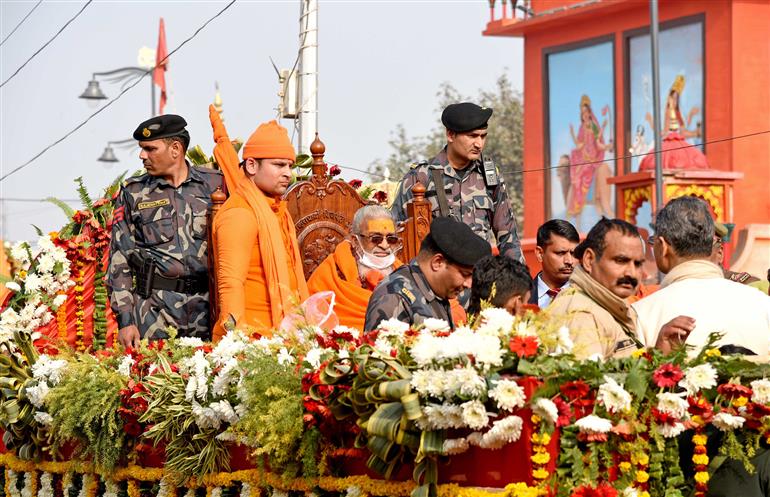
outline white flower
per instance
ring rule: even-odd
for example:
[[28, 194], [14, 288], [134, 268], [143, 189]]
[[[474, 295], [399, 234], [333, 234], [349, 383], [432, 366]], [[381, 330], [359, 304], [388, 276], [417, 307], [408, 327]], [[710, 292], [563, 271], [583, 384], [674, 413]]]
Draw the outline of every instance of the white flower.
[[29, 246], [27, 242], [17, 242], [11, 249], [11, 258], [17, 261], [22, 262], [29, 260], [29, 256], [28, 251]]
[[555, 424], [558, 419], [558, 409], [554, 402], [546, 398], [539, 398], [532, 407], [533, 413], [541, 417], [542, 419], [551, 424]]
[[125, 355], [118, 366], [117, 371], [124, 376], [130, 377], [131, 371], [131, 367], [135, 364], [135, 360], [129, 355]]
[[346, 349], [342, 349], [338, 351], [338, 358], [342, 359], [349, 358], [350, 355], [348, 350]]
[[592, 414], [575, 421], [575, 425], [581, 433], [594, 434], [601, 434], [608, 433], [612, 427], [611, 421]]
[[247, 482], [241, 482], [241, 491], [240, 489], [239, 497], [251, 497], [251, 487], [249, 483]]
[[391, 344], [387, 338], [380, 336], [375, 340], [374, 346], [373, 346], [376, 351], [385, 356], [390, 356], [392, 350], [394, 350]]
[[273, 489], [271, 496], [272, 497], [290, 497], [288, 492], [283, 491], [278, 489]]
[[706, 363], [685, 370], [685, 377], [679, 382], [679, 386], [687, 390], [688, 394], [692, 395], [703, 389], [713, 388], [717, 383], [717, 372], [711, 364]]
[[470, 367], [457, 368], [449, 372], [453, 382], [453, 390], [459, 389], [459, 394], [465, 398], [482, 396], [486, 391], [487, 386], [485, 378], [479, 375], [476, 370]]
[[503, 308], [488, 308], [481, 311], [479, 317], [481, 325], [476, 328], [476, 334], [487, 335], [492, 335], [497, 336], [506, 334], [512, 329], [515, 317]]
[[345, 497], [362, 497], [363, 494], [360, 488], [361, 487], [355, 486], [357, 485], [352, 485], [346, 489], [346, 492]]
[[200, 338], [196, 337], [182, 337], [178, 338], [176, 342], [178, 346], [183, 347], [196, 348], [202, 346], [204, 342]]
[[94, 475], [86, 473], [82, 477], [82, 483], [80, 489], [78, 493], [78, 497], [86, 497], [90, 488], [93, 483]]
[[423, 409], [423, 418], [419, 421], [425, 429], [433, 430], [437, 430], [455, 428], [459, 428], [464, 425], [463, 416], [463, 410], [460, 405], [446, 403], [448, 404], [428, 404]]
[[52, 416], [46, 412], [42, 411], [36, 411], [34, 415], [34, 420], [38, 423], [44, 426], [50, 426], [53, 421]]
[[55, 245], [51, 239], [49, 235], [42, 235], [38, 238], [37, 245], [42, 251], [54, 251], [58, 249]]
[[488, 393], [490, 398], [494, 399], [499, 409], [506, 411], [510, 411], [525, 406], [526, 398], [523, 388], [514, 381], [506, 379], [494, 380], [494, 386]]
[[119, 487], [115, 481], [111, 479], [105, 479], [104, 481], [105, 487], [105, 491], [102, 497], [118, 497]]
[[26, 393], [29, 400], [32, 405], [37, 408], [42, 408], [44, 404], [45, 399], [49, 392], [49, 387], [46, 381], [38, 381], [37, 385], [31, 386], [26, 388]]
[[489, 336], [481, 335], [476, 337], [473, 343], [474, 346], [468, 354], [474, 356], [477, 363], [487, 366], [498, 366], [502, 365], [504, 349], [502, 349], [500, 339], [495, 336]]
[[289, 352], [285, 347], [281, 347], [277, 360], [280, 365], [290, 365], [294, 363], [295, 359]]
[[19, 284], [14, 281], [9, 281], [5, 283], [5, 287], [14, 292], [19, 292], [21, 291], [21, 287]]
[[53, 477], [51, 473], [47, 472], [43, 472], [40, 477], [39, 487], [38, 492], [38, 497], [54, 497], [53, 481]]
[[461, 404], [462, 410], [462, 417], [465, 424], [472, 429], [480, 429], [485, 427], [489, 421], [489, 416], [485, 409], [484, 404], [477, 400], [473, 400]]
[[526, 320], [522, 320], [517, 322], [513, 330], [513, 336], [537, 336], [537, 332], [535, 328], [530, 321]]
[[482, 436], [480, 447], [488, 449], [501, 449], [504, 445], [518, 441], [521, 436], [523, 421], [519, 416], [508, 416], [494, 422], [492, 428]]
[[33, 478], [34, 475], [36, 478], [36, 472], [25, 472], [24, 475], [24, 483], [23, 487], [21, 491], [21, 497], [37, 497], [37, 495], [33, 496], [32, 494]]
[[766, 404], [770, 403], [770, 382], [766, 379], [759, 380], [751, 381], [752, 395], [751, 401], [758, 404]]
[[56, 262], [53, 256], [49, 254], [44, 254], [37, 258], [37, 270], [41, 272], [52, 272], [54, 268]]
[[431, 334], [429, 330], [423, 330], [418, 336], [409, 350], [410, 354], [419, 367], [424, 367], [430, 365], [438, 358], [441, 351], [442, 343], [444, 340]]
[[334, 328], [334, 332], [341, 333], [349, 333], [354, 337], [352, 338], [356, 338], [360, 337], [361, 333], [358, 329], [341, 325], [339, 325]]
[[449, 324], [445, 320], [433, 318], [426, 318], [422, 323], [425, 329], [431, 332], [449, 332], [450, 330]]
[[379, 325], [378, 329], [381, 333], [397, 335], [399, 336], [405, 333], [409, 330], [410, 326], [409, 324], [398, 320], [394, 318], [382, 321]]
[[322, 348], [315, 347], [310, 349], [305, 356], [304, 360], [309, 364], [315, 369], [320, 367], [322, 353], [324, 352]]
[[230, 384], [237, 383], [239, 375], [233, 373], [237, 372], [238, 362], [237, 358], [231, 358], [216, 375], [212, 383], [212, 393], [216, 396], [224, 396]]
[[677, 422], [673, 424], [666, 424], [658, 425], [657, 428], [658, 432], [665, 438], [673, 438], [677, 436], [682, 433], [685, 429], [684, 423]]
[[46, 381], [53, 386], [57, 385], [60, 382], [67, 364], [67, 360], [55, 360], [45, 354], [41, 354], [31, 368], [33, 376], [35, 379]]
[[613, 413], [628, 411], [631, 406], [632, 397], [622, 386], [609, 376], [604, 376], [604, 383], [600, 386], [597, 396], [598, 401], [604, 405], [608, 412]]
[[621, 497], [639, 497], [639, 492], [636, 488], [630, 487], [626, 487], [622, 492]]
[[211, 497], [222, 497], [222, 487], [218, 486], [217, 486], [213, 488], [211, 492]]
[[40, 276], [34, 273], [29, 273], [25, 281], [25, 294], [30, 294], [39, 291], [43, 286], [43, 282]]
[[682, 397], [676, 394], [668, 392], [658, 393], [657, 396], [658, 400], [657, 409], [662, 412], [670, 415], [678, 419], [683, 418], [687, 412], [688, 404]]
[[466, 438], [460, 438], [456, 439], [445, 439], [443, 445], [442, 453], [445, 455], [455, 455], [463, 453], [467, 451], [470, 445]]
[[[164, 475], [161, 479], [159, 483], [159, 488], [156, 497], [169, 497], [170, 493], [170, 483], [168, 477]], [[213, 495], [213, 489], [212, 491], [212, 497]], [[218, 488], [220, 487], [215, 487]], [[221, 496], [221, 491], [220, 494]]]
[[568, 327], [562, 326], [557, 331], [553, 339], [555, 340], [555, 344], [549, 355], [554, 355], [567, 354], [571, 353], [574, 347], [574, 343], [571, 337]]
[[724, 412], [720, 412], [715, 415], [713, 419], [712, 424], [722, 431], [731, 431], [737, 428], [741, 428], [745, 421], [743, 417], [732, 415], [728, 413]]
[[217, 344], [209, 356], [210, 359], [215, 365], [220, 366], [224, 364], [230, 359], [242, 353], [250, 343], [250, 339], [239, 330], [234, 330], [227, 333]]

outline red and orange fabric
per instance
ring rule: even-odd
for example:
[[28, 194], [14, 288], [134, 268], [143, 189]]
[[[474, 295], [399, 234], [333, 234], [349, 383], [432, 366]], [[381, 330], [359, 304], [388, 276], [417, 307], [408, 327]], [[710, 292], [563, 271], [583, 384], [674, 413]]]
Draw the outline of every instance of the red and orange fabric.
[[[294, 224], [282, 200], [266, 196], [255, 184], [240, 171], [238, 156], [233, 147], [218, 113], [212, 104], [209, 108], [215, 143], [214, 156], [224, 174], [231, 195], [215, 218], [213, 229], [216, 248], [217, 278], [220, 317], [213, 330], [213, 340], [217, 342], [225, 333], [223, 324], [231, 314], [237, 323], [253, 326], [263, 335], [271, 336], [271, 330], [279, 325], [287, 311], [308, 297], [308, 289], [304, 278]], [[294, 152], [285, 129], [272, 121], [260, 126], [244, 147], [244, 158], [281, 158], [294, 159]]]

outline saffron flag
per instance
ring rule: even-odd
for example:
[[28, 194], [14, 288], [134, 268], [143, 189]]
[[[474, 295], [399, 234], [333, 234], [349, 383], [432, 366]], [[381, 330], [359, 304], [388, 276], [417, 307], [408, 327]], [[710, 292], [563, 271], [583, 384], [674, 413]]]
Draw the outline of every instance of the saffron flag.
[[166, 60], [168, 55], [167, 48], [164, 22], [163, 18], [160, 18], [158, 44], [156, 52], [156, 64], [153, 73], [153, 80], [156, 85], [160, 87], [161, 93], [160, 97], [159, 110], [158, 114], [162, 116], [167, 100], [167, 95], [165, 77], [165, 73], [168, 67], [168, 61]]

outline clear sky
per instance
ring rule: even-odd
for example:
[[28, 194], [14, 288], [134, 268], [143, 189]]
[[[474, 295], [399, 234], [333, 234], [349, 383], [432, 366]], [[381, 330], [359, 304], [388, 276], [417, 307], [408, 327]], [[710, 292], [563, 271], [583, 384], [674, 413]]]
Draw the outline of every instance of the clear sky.
[[[425, 134], [439, 123], [436, 94], [440, 83], [449, 80], [462, 94], [475, 95], [480, 88], [491, 88], [505, 70], [517, 90], [523, 88], [523, 44], [520, 39], [482, 37], [489, 13], [487, 0], [446, 1], [363, 1], [319, 0], [319, 133], [327, 148], [327, 161], [340, 164], [347, 179], [364, 176], [345, 167], [366, 169], [373, 159], [387, 156], [390, 133], [400, 122], [411, 135]], [[0, 175], [12, 170], [83, 121], [94, 109], [78, 96], [83, 92], [92, 73], [136, 65], [140, 47], [156, 48], [159, 18], [164, 17], [169, 52], [224, 6], [227, 2], [192, 1], [136, 1], [94, 1], [65, 31], [0, 90]], [[166, 112], [185, 116], [193, 141], [210, 153], [212, 141], [207, 109], [214, 96], [215, 80], [220, 86], [229, 136], [247, 138], [260, 122], [275, 118], [279, 85], [269, 57], [281, 68], [292, 68], [299, 44], [299, 1], [239, 1], [172, 57], [166, 77], [172, 91]], [[22, 170], [0, 183], [0, 197], [42, 198], [48, 196], [75, 198], [73, 179], [80, 175], [94, 194], [122, 171], [139, 169], [138, 150], [115, 150], [121, 161], [108, 168], [96, 160], [108, 141], [128, 139], [137, 125], [150, 116], [149, 81], [143, 81], [73, 135]], [[4, 81], [86, 3], [45, 0], [0, 49], [0, 75]], [[10, 240], [34, 238], [33, 223], [45, 231], [59, 228], [66, 220], [57, 207], [47, 204], [1, 201], [0, 232]], [[36, 2], [0, 0], [0, 38], [5, 38]], [[121, 86], [104, 81], [100, 85], [109, 98], [118, 95]], [[284, 127], [293, 128], [293, 121], [283, 121]]]

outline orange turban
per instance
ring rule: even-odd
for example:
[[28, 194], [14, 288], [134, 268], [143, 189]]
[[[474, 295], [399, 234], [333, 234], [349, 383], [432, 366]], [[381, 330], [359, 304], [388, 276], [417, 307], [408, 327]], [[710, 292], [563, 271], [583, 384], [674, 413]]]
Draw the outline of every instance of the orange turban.
[[251, 158], [258, 159], [287, 159], [295, 162], [295, 151], [289, 138], [287, 130], [274, 120], [272, 120], [259, 126], [246, 143], [243, 148], [243, 159]]

